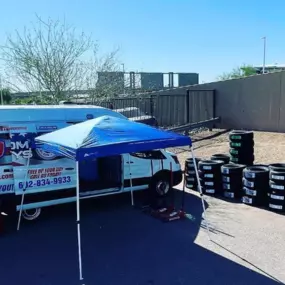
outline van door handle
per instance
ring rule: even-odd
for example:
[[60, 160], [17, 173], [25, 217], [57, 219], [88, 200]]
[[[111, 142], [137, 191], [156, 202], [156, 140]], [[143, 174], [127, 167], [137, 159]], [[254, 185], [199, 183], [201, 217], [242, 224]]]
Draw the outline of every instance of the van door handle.
[[129, 164], [133, 164], [135, 162], [131, 161], [129, 163], [129, 161], [125, 163]]

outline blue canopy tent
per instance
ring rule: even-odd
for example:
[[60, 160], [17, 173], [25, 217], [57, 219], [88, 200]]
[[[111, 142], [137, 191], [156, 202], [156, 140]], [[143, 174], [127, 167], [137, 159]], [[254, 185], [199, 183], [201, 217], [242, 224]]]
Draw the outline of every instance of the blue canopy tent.
[[[37, 146], [44, 150], [58, 154], [63, 155], [76, 161], [77, 183], [76, 182], [77, 212], [78, 250], [79, 258], [79, 270], [80, 280], [83, 280], [82, 272], [81, 253], [80, 228], [80, 214], [79, 191], [79, 162], [83, 160], [135, 152], [189, 145], [192, 153], [192, 157], [194, 158], [191, 138], [170, 132], [157, 129], [141, 123], [138, 123], [123, 119], [107, 116], [103, 116], [98, 118], [90, 120], [74, 125], [40, 136], [35, 139]], [[197, 166], [195, 165], [196, 174], [198, 178]], [[202, 199], [203, 208], [205, 209], [204, 202]], [[201, 192], [201, 187], [199, 182], [199, 187]]]

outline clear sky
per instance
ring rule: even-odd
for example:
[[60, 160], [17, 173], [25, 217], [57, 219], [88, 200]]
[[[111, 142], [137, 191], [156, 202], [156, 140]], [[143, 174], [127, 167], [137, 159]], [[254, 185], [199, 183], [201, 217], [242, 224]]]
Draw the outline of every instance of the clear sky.
[[244, 63], [261, 65], [263, 58], [263, 42], [260, 37], [267, 36], [267, 64], [278, 63], [285, 63], [285, 0], [240, 0], [234, 1], [220, 0], [89, 0], [0, 0], [1, 5], [0, 30], [0, 44], [4, 43], [6, 34], [21, 28], [35, 19], [35, 12], [44, 18], [66, 19], [67, 22], [88, 33], [92, 33], [93, 39], [99, 41], [102, 50], [111, 51], [116, 47], [120, 47], [120, 60], [125, 64], [126, 71], [165, 72], [199, 72], [201, 81], [214, 81], [218, 75]]

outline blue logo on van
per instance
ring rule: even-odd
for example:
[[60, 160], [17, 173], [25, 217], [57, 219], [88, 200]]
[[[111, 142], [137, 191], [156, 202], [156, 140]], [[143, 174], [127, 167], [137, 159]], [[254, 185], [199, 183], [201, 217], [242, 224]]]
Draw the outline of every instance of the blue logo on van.
[[86, 117], [88, 119], [93, 119], [94, 118], [93, 114], [87, 114]]

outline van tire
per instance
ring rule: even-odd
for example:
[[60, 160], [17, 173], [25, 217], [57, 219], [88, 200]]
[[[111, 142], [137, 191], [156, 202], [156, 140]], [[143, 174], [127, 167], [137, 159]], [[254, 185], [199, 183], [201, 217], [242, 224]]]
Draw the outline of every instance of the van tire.
[[22, 212], [22, 217], [26, 220], [31, 221], [36, 219], [40, 216], [41, 212], [41, 208], [34, 208], [36, 209], [24, 210]]
[[153, 194], [157, 197], [165, 197], [169, 195], [172, 192], [170, 180], [170, 172], [164, 171], [162, 172], [160, 172], [153, 176], [153, 177], [150, 184], [150, 189]]

